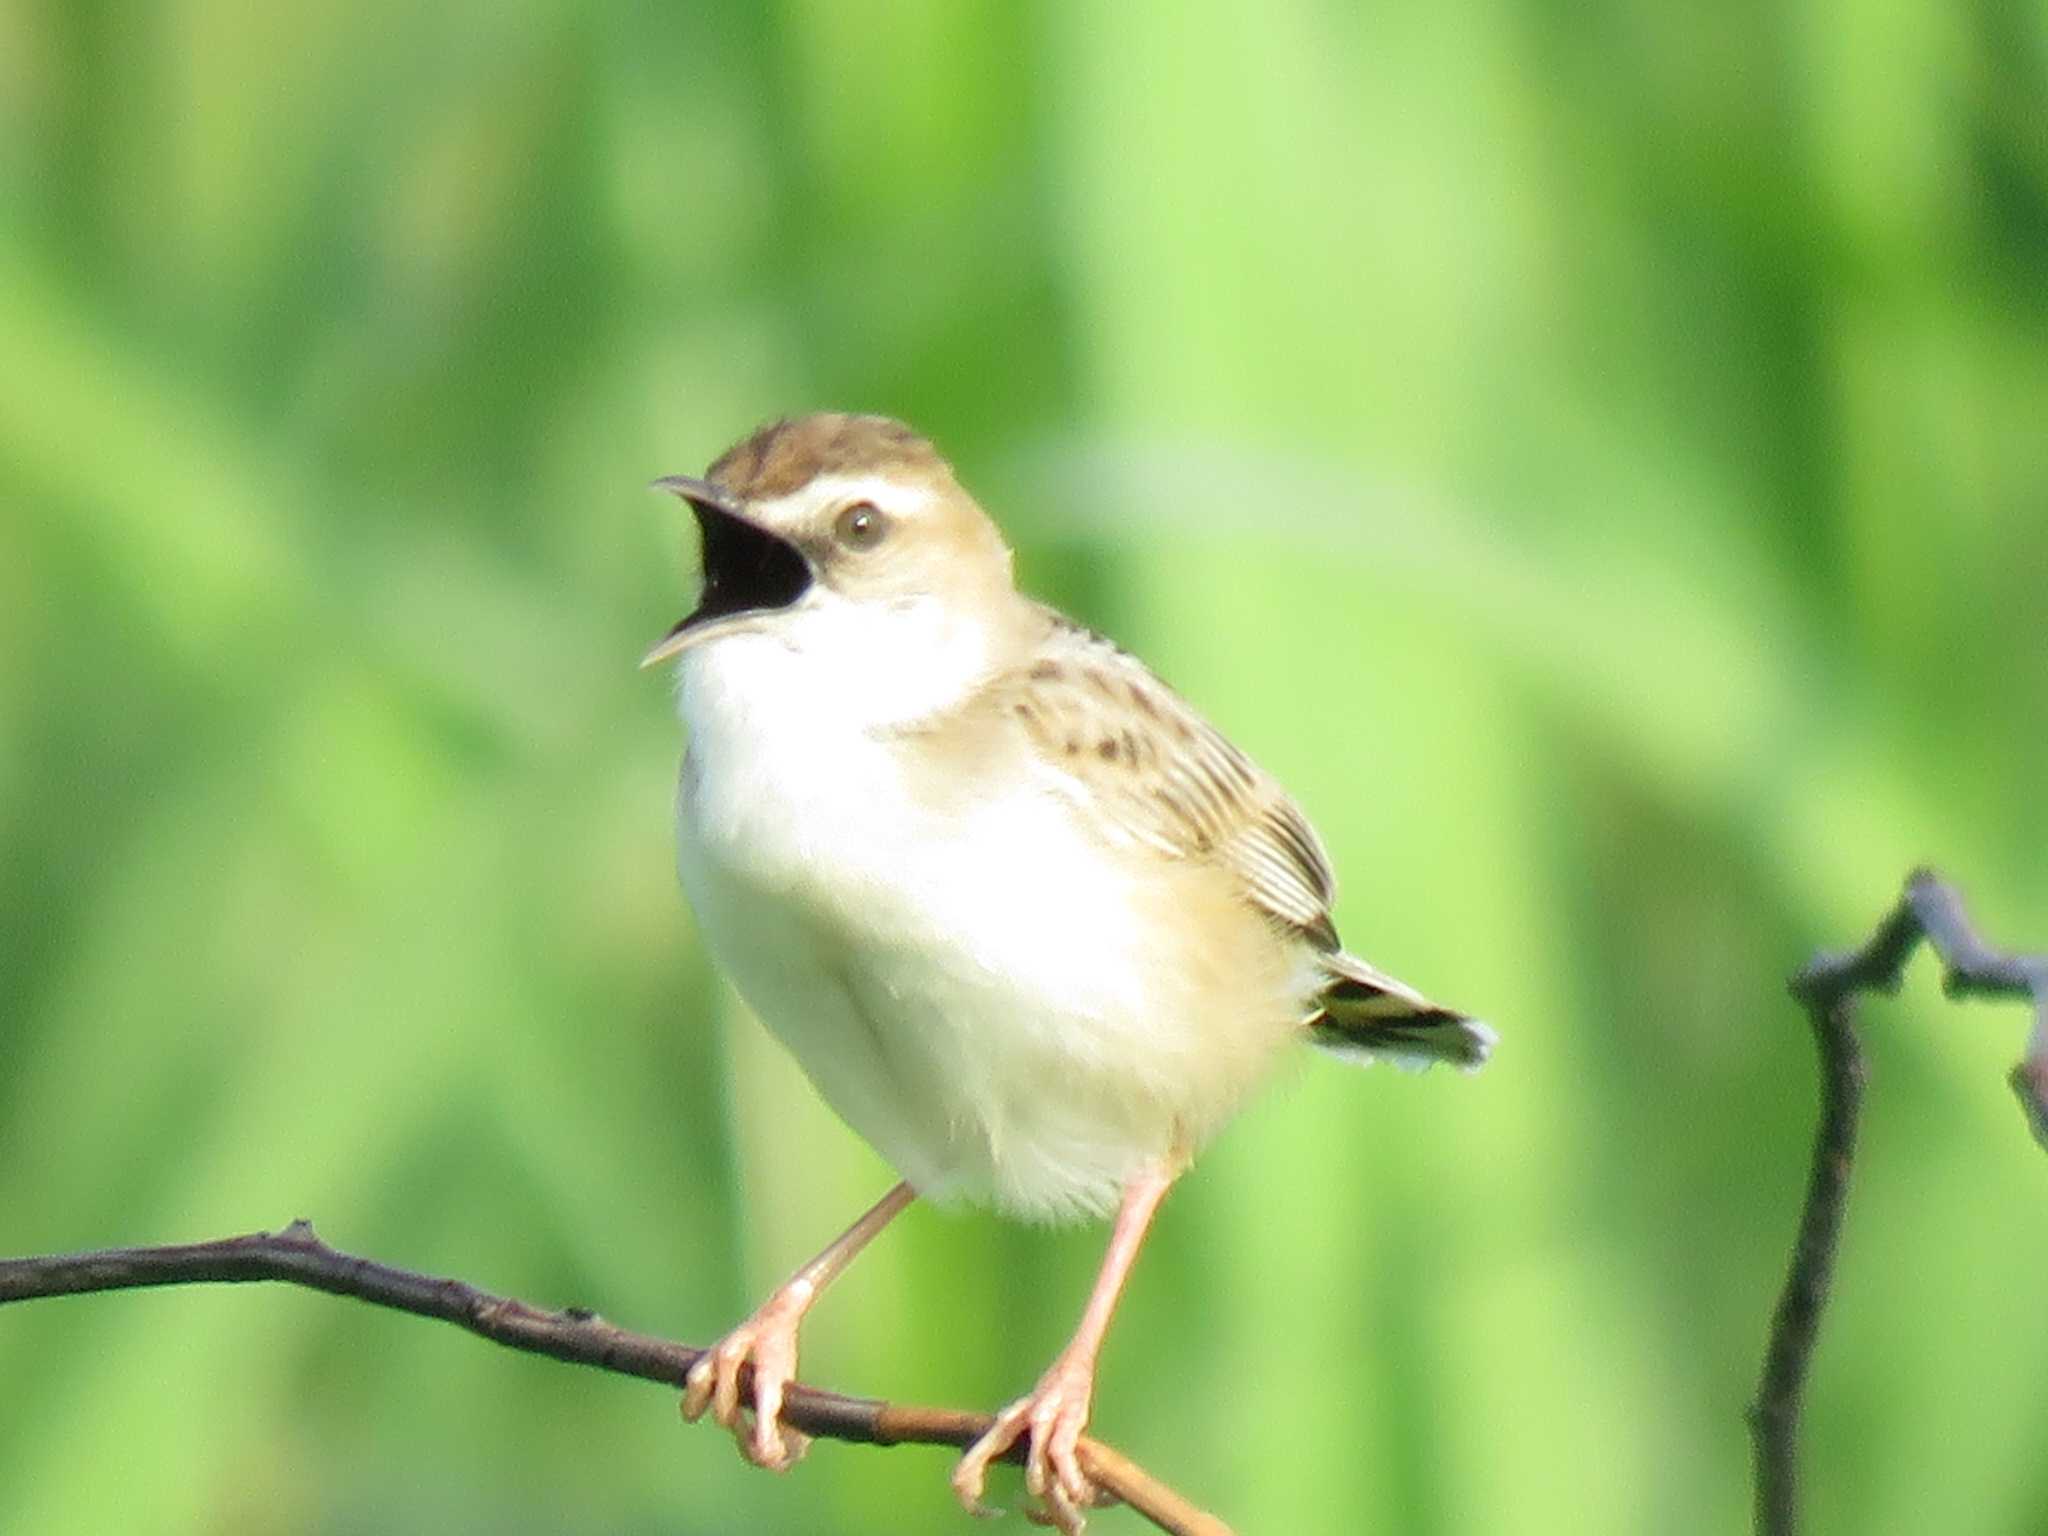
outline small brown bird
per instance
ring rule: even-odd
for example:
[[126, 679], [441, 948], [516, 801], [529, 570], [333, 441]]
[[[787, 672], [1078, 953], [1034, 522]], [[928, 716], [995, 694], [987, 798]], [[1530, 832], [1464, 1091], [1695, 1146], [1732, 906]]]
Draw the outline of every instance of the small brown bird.
[[760, 1466], [786, 1468], [803, 1444], [777, 1417], [796, 1365], [798, 1324], [825, 1285], [914, 1197], [986, 1203], [1012, 1216], [1054, 1220], [1116, 1212], [1107, 1255], [1071, 1343], [958, 1464], [952, 1483], [964, 1506], [979, 1511], [987, 1466], [1028, 1432], [1027, 1487], [1064, 1531], [1078, 1532], [1095, 1493], [1077, 1460], [1100, 1344], [1143, 1236], [1170, 1184], [1288, 1047], [1302, 1040], [1353, 1058], [1481, 1065], [1493, 1034], [1341, 949], [1330, 915], [1335, 880], [1319, 838], [1282, 789], [1134, 657], [1015, 589], [1008, 546], [932, 445], [899, 422], [874, 416], [819, 414], [766, 427], [721, 456], [703, 477], [656, 481], [691, 504], [702, 529], [701, 601], [645, 658], [679, 660], [679, 708], [689, 734], [678, 799], [679, 869], [711, 952], [835, 1110], [897, 1168], [903, 1180], [706, 1355], [689, 1377], [684, 1414], [711, 1412]]

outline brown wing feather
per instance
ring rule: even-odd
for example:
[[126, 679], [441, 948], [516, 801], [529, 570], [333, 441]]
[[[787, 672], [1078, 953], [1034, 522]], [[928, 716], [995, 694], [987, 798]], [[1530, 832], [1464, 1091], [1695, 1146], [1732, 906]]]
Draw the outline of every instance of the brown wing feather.
[[1176, 857], [1218, 860], [1244, 879], [1249, 902], [1273, 918], [1304, 933], [1319, 949], [1334, 950], [1338, 942], [1328, 914], [1335, 897], [1335, 877], [1315, 831], [1280, 787], [1139, 661], [1100, 636], [1054, 614], [1051, 633], [1030, 662], [995, 682], [991, 695], [1020, 725], [1042, 760], [1081, 781], [1112, 830]]
[[1414, 1066], [1445, 1059], [1472, 1070], [1484, 1062], [1494, 1042], [1491, 1030], [1341, 950], [1329, 913], [1336, 892], [1333, 871], [1315, 831], [1281, 788], [1134, 657], [1047, 609], [1049, 633], [1030, 661], [995, 681], [984, 698], [1019, 724], [1038, 759], [1078, 781], [1109, 832], [1176, 858], [1214, 860], [1238, 875], [1250, 904], [1318, 949], [1325, 985], [1308, 1023], [1312, 1041], [1346, 1056], [1389, 1056]]

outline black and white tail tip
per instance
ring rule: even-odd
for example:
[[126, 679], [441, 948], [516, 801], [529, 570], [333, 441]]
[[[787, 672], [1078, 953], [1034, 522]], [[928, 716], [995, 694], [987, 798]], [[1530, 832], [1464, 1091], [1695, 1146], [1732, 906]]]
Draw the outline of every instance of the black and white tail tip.
[[1420, 1070], [1441, 1061], [1450, 1063], [1469, 1073], [1484, 1065], [1498, 1037], [1489, 1027], [1469, 1016], [1435, 1004], [1411, 988], [1345, 953], [1329, 957], [1330, 983], [1318, 999], [1319, 1012], [1309, 1020], [1311, 1040], [1318, 1047], [1353, 1060], [1387, 1059], [1408, 1070]]

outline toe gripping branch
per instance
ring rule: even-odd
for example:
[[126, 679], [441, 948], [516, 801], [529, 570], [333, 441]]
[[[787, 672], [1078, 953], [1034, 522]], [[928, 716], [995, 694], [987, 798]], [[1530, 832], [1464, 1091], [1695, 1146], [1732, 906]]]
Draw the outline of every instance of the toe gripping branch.
[[[487, 1292], [460, 1280], [406, 1271], [331, 1248], [302, 1219], [280, 1232], [258, 1233], [198, 1243], [0, 1259], [0, 1305], [51, 1297], [198, 1283], [282, 1282], [448, 1323], [505, 1347], [681, 1389], [704, 1351], [687, 1344], [621, 1329], [583, 1308], [551, 1311]], [[915, 1444], [968, 1448], [990, 1430], [992, 1415], [845, 1396], [791, 1383], [784, 1401], [782, 1422], [808, 1436], [879, 1446]], [[1084, 1437], [1079, 1446], [1081, 1464], [1096, 1485], [1172, 1536], [1233, 1536], [1229, 1527], [1107, 1445]], [[1024, 1446], [1004, 1460], [1023, 1461]]]

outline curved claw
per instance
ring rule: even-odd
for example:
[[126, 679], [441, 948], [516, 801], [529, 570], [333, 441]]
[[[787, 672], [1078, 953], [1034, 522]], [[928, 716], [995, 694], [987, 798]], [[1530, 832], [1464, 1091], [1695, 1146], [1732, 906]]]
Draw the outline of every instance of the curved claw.
[[1003, 1511], [983, 1501], [988, 1467], [1011, 1447], [1021, 1432], [1031, 1399], [1021, 1399], [1002, 1410], [989, 1430], [964, 1453], [951, 1475], [951, 1485], [959, 1502], [967, 1513], [978, 1518], [994, 1518]]
[[1026, 1489], [1042, 1508], [1031, 1512], [1032, 1519], [1055, 1527], [1067, 1536], [1080, 1536], [1085, 1528], [1085, 1511], [1099, 1500], [1099, 1493], [1078, 1462], [1078, 1442], [1088, 1420], [1092, 1396], [1092, 1369], [1087, 1363], [1062, 1359], [1054, 1364], [1031, 1394], [1002, 1409], [991, 1428], [963, 1455], [951, 1478], [955, 1494], [969, 1514], [994, 1514], [982, 1501], [988, 1467], [1007, 1452], [1027, 1430], [1030, 1440], [1025, 1466]]
[[[715, 1421], [732, 1432], [742, 1456], [757, 1467], [786, 1472], [807, 1451], [810, 1438], [778, 1422], [787, 1385], [796, 1375], [798, 1324], [810, 1297], [786, 1289], [778, 1292], [698, 1359], [687, 1375], [680, 1411], [686, 1421], [695, 1422], [708, 1410]], [[741, 1384], [750, 1375], [751, 1401], [742, 1403]]]

